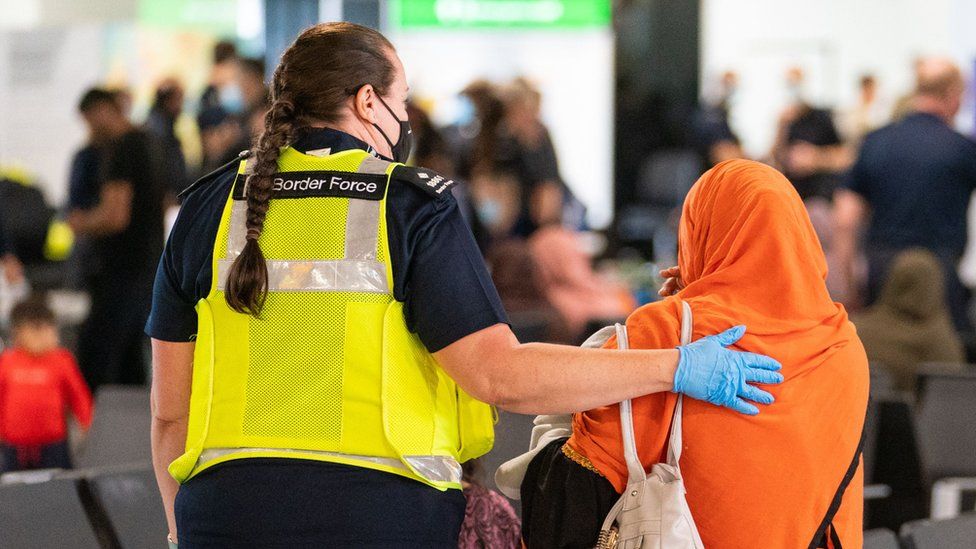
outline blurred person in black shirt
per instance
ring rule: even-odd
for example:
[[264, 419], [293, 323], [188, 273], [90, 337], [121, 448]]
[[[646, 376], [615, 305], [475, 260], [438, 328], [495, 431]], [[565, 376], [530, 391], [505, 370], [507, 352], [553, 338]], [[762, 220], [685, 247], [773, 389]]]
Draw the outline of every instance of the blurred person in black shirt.
[[502, 90], [505, 112], [503, 131], [498, 149], [499, 161], [506, 164], [519, 178], [521, 185], [521, 213], [514, 230], [517, 236], [527, 237], [543, 226], [562, 223], [564, 197], [569, 193], [560, 176], [556, 152], [548, 130], [541, 120], [541, 93], [525, 78], [517, 78]]
[[112, 95], [115, 102], [118, 106], [125, 118], [131, 120], [135, 101], [131, 88], [124, 86], [118, 86], [107, 89]]
[[456, 139], [460, 137], [456, 126], [445, 128], [443, 132], [436, 127], [427, 112], [412, 100], [407, 103], [408, 118], [411, 122], [413, 138], [413, 149], [409, 161], [410, 165], [427, 167], [439, 173], [457, 180], [457, 184], [451, 188], [451, 192], [457, 201], [460, 212], [471, 230], [482, 253], [486, 253], [491, 242], [491, 232], [482, 221], [477, 210], [478, 204], [484, 201], [484, 196], [474, 196], [471, 182], [459, 176], [459, 164], [463, 161], [457, 157], [456, 151], [447, 140], [445, 133], [454, 130]]
[[155, 268], [163, 246], [163, 204], [165, 189], [162, 179], [167, 172], [155, 142], [148, 133], [133, 126], [110, 91], [95, 88], [84, 93], [79, 108], [92, 136], [106, 145], [99, 180], [88, 207], [73, 207], [68, 214], [67, 221], [75, 233], [91, 239], [93, 265], [88, 269], [86, 286], [91, 297], [91, 310], [79, 335], [78, 359], [89, 385], [94, 389], [105, 383], [144, 383], [146, 371], [146, 341], [141, 329], [148, 315]]
[[269, 91], [264, 80], [264, 74], [265, 66], [262, 60], [255, 58], [242, 58], [240, 62], [240, 75], [239, 82], [243, 104], [243, 110], [236, 118], [240, 128], [237, 142], [230, 148], [236, 153], [251, 149], [264, 127], [264, 118], [270, 104]]
[[76, 208], [87, 209], [93, 207], [97, 201], [97, 187], [99, 182], [102, 158], [104, 154], [105, 143], [101, 142], [94, 136], [89, 133], [88, 140], [75, 154], [72, 159], [69, 173], [68, 192], [68, 209]]
[[780, 116], [772, 157], [796, 188], [802, 199], [819, 198], [830, 200], [840, 176], [850, 163], [849, 155], [836, 128], [831, 111], [813, 106], [803, 97], [804, 72], [799, 68], [794, 66], [787, 73], [787, 85], [792, 101]]
[[235, 44], [228, 40], [221, 40], [215, 44], [213, 52], [213, 64], [207, 85], [201, 97], [199, 107], [201, 111], [215, 107], [222, 107], [227, 108], [232, 105], [243, 108], [243, 99], [238, 81], [240, 68], [238, 52]]
[[457, 122], [445, 128], [443, 134], [457, 159], [457, 167], [459, 176], [468, 180], [475, 171], [489, 171], [493, 156], [500, 126], [504, 117], [504, 105], [499, 97], [495, 86], [486, 80], [480, 79], [469, 83], [459, 94], [459, 100], [462, 107]]
[[561, 223], [565, 199], [573, 200], [561, 178], [555, 151], [549, 132], [540, 119], [541, 94], [526, 80], [520, 77], [502, 88], [483, 80], [473, 82], [460, 93], [474, 109], [472, 118], [445, 130], [449, 141], [453, 138], [459, 161], [458, 172], [470, 185], [473, 209], [478, 221], [485, 229], [478, 239], [484, 252], [488, 246], [485, 242], [502, 240], [509, 237], [529, 237], [538, 227]]
[[486, 80], [476, 80], [464, 88], [459, 94], [464, 108], [457, 123], [444, 129], [444, 135], [456, 158], [457, 173], [466, 183], [467, 208], [463, 210], [482, 253], [487, 255], [495, 243], [509, 238], [521, 207], [518, 177], [514, 175], [500, 142], [505, 114], [505, 106], [500, 97], [497, 87]]
[[184, 89], [175, 78], [167, 78], [159, 84], [156, 90], [154, 103], [146, 119], [145, 130], [156, 138], [166, 166], [165, 180], [167, 184], [167, 190], [174, 199], [190, 182], [181, 142], [176, 134], [175, 125], [182, 112], [184, 99]]
[[725, 71], [720, 79], [717, 92], [713, 96], [702, 101], [693, 118], [693, 140], [704, 167], [710, 167], [726, 160], [744, 157], [739, 138], [733, 131], [729, 122], [731, 103], [738, 87], [738, 75], [733, 71]]
[[911, 114], [866, 136], [857, 159], [835, 199], [835, 247], [838, 271], [844, 282], [842, 300], [854, 304], [859, 302], [855, 273], [858, 234], [862, 225], [868, 223], [865, 247], [868, 265], [866, 303], [876, 301], [893, 259], [903, 250], [916, 247], [931, 250], [941, 263], [946, 277], [946, 297], [957, 331], [970, 332], [971, 324], [967, 314], [968, 291], [959, 280], [957, 269], [967, 241], [967, 209], [976, 184], [976, 143], [956, 132], [951, 125], [960, 107], [965, 86], [960, 70], [951, 60], [933, 57], [920, 62]]
[[[86, 124], [88, 133], [86, 142], [76, 152], [70, 165], [66, 211], [88, 210], [96, 206], [98, 201], [104, 161], [108, 147], [108, 136], [101, 132], [96, 132], [92, 125]], [[66, 280], [72, 289], [87, 289], [87, 281], [97, 270], [98, 259], [95, 255], [91, 238], [81, 235], [76, 235], [70, 258], [66, 266], [67, 271]], [[89, 100], [81, 102], [78, 109], [88, 109], [93, 101], [106, 97], [99, 93], [89, 93], [84, 96]]]
[[439, 173], [453, 178], [457, 177], [457, 167], [450, 148], [442, 133], [436, 128], [426, 111], [414, 101], [410, 100], [407, 104], [407, 111], [411, 124], [413, 136], [413, 146], [409, 161], [410, 165], [427, 167]]
[[265, 64], [260, 58], [241, 58], [240, 63], [239, 84], [244, 108], [245, 118], [256, 109], [263, 109], [269, 103], [269, 92], [265, 82]]
[[230, 161], [235, 159], [241, 151], [249, 147], [249, 141], [238, 119], [221, 107], [213, 107], [202, 110], [197, 117], [202, 147], [202, 161], [198, 177], [209, 173]]

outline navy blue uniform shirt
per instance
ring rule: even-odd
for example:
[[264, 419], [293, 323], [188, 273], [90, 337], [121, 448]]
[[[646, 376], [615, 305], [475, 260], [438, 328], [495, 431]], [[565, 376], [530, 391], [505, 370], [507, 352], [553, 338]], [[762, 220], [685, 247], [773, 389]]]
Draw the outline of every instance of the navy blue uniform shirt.
[[958, 133], [937, 117], [924, 113], [913, 113], [902, 120], [875, 131], [865, 138], [860, 153], [845, 182], [845, 187], [862, 196], [871, 207], [871, 218], [868, 234], [868, 246], [878, 249], [901, 249], [918, 246], [958, 257], [963, 253], [967, 238], [967, 210], [971, 194], [976, 186], [976, 143]]
[[[447, 192], [435, 200], [411, 183], [394, 178], [389, 185], [386, 216], [393, 276], [394, 298], [404, 303], [404, 312], [409, 329], [416, 333], [429, 351], [435, 352], [468, 335], [498, 323], [507, 323], [507, 317], [479, 250], [452, 196]], [[148, 336], [161, 340], [179, 342], [192, 341], [197, 330], [196, 303], [210, 293], [212, 276], [212, 256], [221, 215], [237, 172], [237, 162], [187, 195], [158, 267], [154, 289], [152, 310], [146, 328]], [[355, 149], [369, 150], [368, 145], [345, 133], [329, 129], [309, 129], [292, 146], [301, 152], [329, 148], [334, 152]]]

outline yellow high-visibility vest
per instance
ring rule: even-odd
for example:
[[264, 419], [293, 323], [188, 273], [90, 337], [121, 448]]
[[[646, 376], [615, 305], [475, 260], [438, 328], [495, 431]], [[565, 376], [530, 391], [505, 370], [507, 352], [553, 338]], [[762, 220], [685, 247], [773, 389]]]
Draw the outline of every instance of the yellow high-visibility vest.
[[225, 302], [226, 273], [246, 243], [246, 161], [241, 162], [233, 189], [226, 203], [214, 246], [212, 289], [196, 306], [198, 318], [186, 451], [168, 467], [173, 477], [181, 483], [217, 463], [252, 457], [311, 459], [353, 465], [399, 474], [441, 489], [460, 488], [461, 462], [485, 454], [493, 444], [493, 408], [468, 396], [441, 368], [404, 321], [403, 304], [395, 300], [386, 223], [387, 190], [390, 184], [410, 184], [390, 179], [397, 164], [386, 162], [358, 149], [317, 157], [289, 148], [281, 149], [273, 194], [259, 243], [268, 263], [270, 289], [260, 318], [234, 312]]

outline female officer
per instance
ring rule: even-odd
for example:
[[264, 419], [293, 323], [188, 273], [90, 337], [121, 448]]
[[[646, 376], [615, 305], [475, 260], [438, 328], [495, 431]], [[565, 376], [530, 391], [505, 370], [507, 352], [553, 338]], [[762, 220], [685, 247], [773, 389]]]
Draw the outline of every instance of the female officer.
[[742, 398], [768, 404], [772, 398], [747, 382], [774, 383], [781, 380], [774, 360], [724, 349], [738, 338], [728, 332], [676, 350], [622, 352], [519, 343], [512, 333], [480, 255], [449, 191], [453, 182], [429, 170], [404, 167], [411, 137], [404, 109], [408, 91], [403, 68], [391, 44], [378, 32], [349, 23], [330, 23], [307, 29], [284, 54], [273, 78], [272, 101], [263, 132], [252, 154], [199, 181], [190, 189], [159, 266], [148, 333], [153, 339], [153, 457], [172, 539], [187, 547], [455, 547], [464, 510], [459, 463], [487, 452], [493, 441], [491, 403], [522, 414], [580, 411], [668, 389], [747, 413], [759, 412]]

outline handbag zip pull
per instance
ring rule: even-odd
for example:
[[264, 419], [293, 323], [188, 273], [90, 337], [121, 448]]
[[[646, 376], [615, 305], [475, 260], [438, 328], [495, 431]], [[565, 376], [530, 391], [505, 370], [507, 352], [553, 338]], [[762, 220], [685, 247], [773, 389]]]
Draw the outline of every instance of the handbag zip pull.
[[614, 549], [617, 547], [618, 539], [618, 530], [616, 527], [612, 527], [608, 530], [601, 530], [595, 549]]

